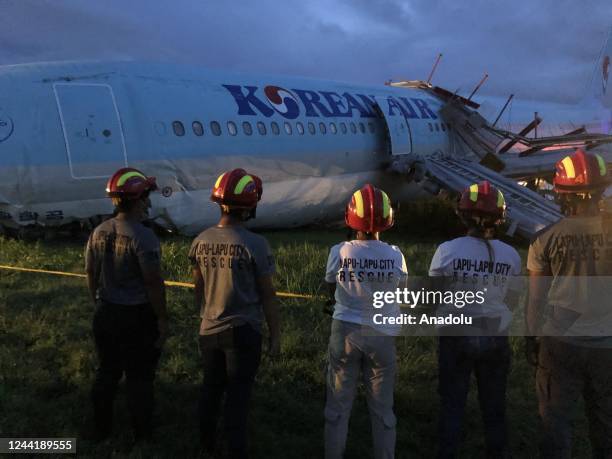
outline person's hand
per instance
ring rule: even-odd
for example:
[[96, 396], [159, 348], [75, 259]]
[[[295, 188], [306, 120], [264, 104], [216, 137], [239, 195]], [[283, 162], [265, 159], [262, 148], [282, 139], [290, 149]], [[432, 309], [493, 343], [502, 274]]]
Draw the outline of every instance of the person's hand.
[[323, 313], [330, 316], [333, 316], [334, 311], [335, 299], [328, 299], [324, 304], [322, 310]]
[[267, 353], [268, 357], [274, 360], [280, 356], [281, 349], [280, 342], [280, 336], [278, 337], [271, 337], [269, 338], [268, 347]]
[[525, 339], [525, 356], [528, 363], [532, 366], [537, 367], [539, 362], [539, 346], [540, 348], [538, 337], [528, 336]]
[[157, 324], [159, 335], [159, 336], [155, 344], [155, 347], [161, 349], [163, 346], [168, 336], [168, 326], [167, 319], [161, 319], [161, 318], [157, 320]]

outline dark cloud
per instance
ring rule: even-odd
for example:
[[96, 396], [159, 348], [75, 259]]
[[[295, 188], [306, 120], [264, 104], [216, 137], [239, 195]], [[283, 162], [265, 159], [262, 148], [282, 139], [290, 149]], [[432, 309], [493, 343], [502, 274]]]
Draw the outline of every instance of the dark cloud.
[[445, 0], [346, 0], [301, 2], [297, 0], [278, 1], [268, 0], [235, 2], [183, 0], [165, 2], [109, 0], [105, 2], [22, 0], [0, 0], [0, 64], [47, 60], [88, 59], [137, 59], [196, 64], [239, 71], [289, 74], [370, 84], [381, 84], [388, 79], [426, 79], [438, 52], [445, 54], [433, 82], [467, 94], [486, 71], [491, 75], [482, 92], [503, 95], [513, 92], [522, 97], [572, 101], [581, 97], [592, 74], [594, 64], [612, 21], [612, 4], [607, 0], [570, 1], [566, 0], [520, 1], [473, 0], [468, 2]]

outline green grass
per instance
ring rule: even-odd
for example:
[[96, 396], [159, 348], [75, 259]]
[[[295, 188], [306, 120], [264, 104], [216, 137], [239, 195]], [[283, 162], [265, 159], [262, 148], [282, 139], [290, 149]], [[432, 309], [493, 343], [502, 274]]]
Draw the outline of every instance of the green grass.
[[[96, 365], [90, 329], [93, 309], [87, 294], [84, 280], [0, 270], [0, 436], [82, 437], [92, 417], [88, 393]], [[251, 448], [254, 458], [322, 458], [325, 354], [331, 320], [320, 312], [318, 301], [282, 300], [283, 356], [276, 362], [264, 360], [259, 372], [251, 410]], [[198, 320], [189, 289], [171, 287], [167, 292], [172, 319], [172, 334], [166, 345], [156, 380], [158, 437], [155, 444], [132, 449], [124, 393], [120, 392], [116, 405], [116, 434], [111, 441], [95, 446], [85, 440], [78, 441], [79, 457], [198, 457], [196, 410], [201, 373], [199, 367], [197, 341]], [[436, 447], [436, 429], [438, 405], [436, 356], [433, 337], [398, 339], [398, 376], [395, 399], [398, 422], [397, 458], [433, 457]], [[322, 276], [329, 247], [345, 238], [345, 231], [317, 231], [299, 230], [265, 233], [273, 248], [278, 264], [277, 287], [280, 291], [315, 294]], [[508, 401], [511, 445], [514, 457], [535, 457], [537, 449], [537, 407], [532, 369], [523, 360], [521, 339], [513, 339], [514, 360], [509, 380]], [[48, 241], [28, 242], [0, 239], [0, 264], [80, 272], [83, 268], [83, 241]], [[411, 274], [424, 275], [438, 241], [399, 224], [385, 239], [399, 245], [406, 257]], [[354, 404], [346, 458], [372, 457], [368, 412], [362, 391]], [[186, 256], [191, 240], [176, 237], [163, 240], [163, 268], [168, 280], [190, 281], [190, 268]], [[471, 392], [465, 420], [466, 437], [462, 449], [462, 458], [481, 457], [483, 452], [482, 430], [475, 388]], [[580, 419], [575, 449], [576, 457], [587, 457], [589, 451], [584, 422]]]

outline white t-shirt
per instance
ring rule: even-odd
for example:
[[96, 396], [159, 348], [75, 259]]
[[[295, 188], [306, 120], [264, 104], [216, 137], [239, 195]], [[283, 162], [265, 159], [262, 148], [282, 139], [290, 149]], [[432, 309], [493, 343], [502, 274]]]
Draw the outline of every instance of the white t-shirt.
[[[373, 313], [379, 313], [386, 316], [399, 315], [399, 307], [396, 303], [387, 304], [378, 310], [373, 307], [373, 294], [377, 291], [394, 291], [407, 276], [407, 269], [404, 257], [398, 247], [378, 240], [354, 240], [347, 242], [343, 242], [332, 247], [328, 257], [325, 280], [330, 283], [336, 282], [334, 315], [334, 319], [365, 325], [374, 326], [371, 319]], [[388, 330], [389, 325], [376, 327], [387, 333], [394, 334], [396, 330]]]
[[449, 289], [455, 292], [461, 291], [484, 292], [484, 303], [466, 305], [459, 309], [456, 305], [442, 305], [438, 310], [439, 315], [455, 314], [465, 314], [475, 317], [501, 318], [500, 331], [508, 327], [512, 319], [512, 314], [504, 301], [508, 288], [516, 289], [520, 288], [516, 281], [521, 272], [521, 261], [520, 256], [514, 248], [507, 244], [498, 240], [489, 240], [492, 251], [490, 255], [485, 240], [478, 238], [466, 236], [442, 243], [437, 249], [432, 259], [429, 271], [429, 276], [443, 276], [449, 279], [450, 284]]

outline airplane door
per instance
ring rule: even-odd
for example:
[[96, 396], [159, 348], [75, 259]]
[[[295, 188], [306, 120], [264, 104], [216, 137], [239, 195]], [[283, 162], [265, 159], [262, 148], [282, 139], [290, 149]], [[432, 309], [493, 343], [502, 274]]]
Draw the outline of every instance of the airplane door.
[[404, 115], [400, 114], [395, 116], [387, 116], [378, 103], [376, 106], [379, 116], [385, 120], [388, 129], [390, 146], [392, 155], [403, 155], [412, 153], [412, 135], [410, 127]]
[[84, 84], [56, 83], [54, 88], [59, 114], [64, 136], [70, 173], [73, 178], [82, 179], [107, 178], [119, 168], [127, 166], [127, 156], [121, 122], [112, 87], [105, 84]]

